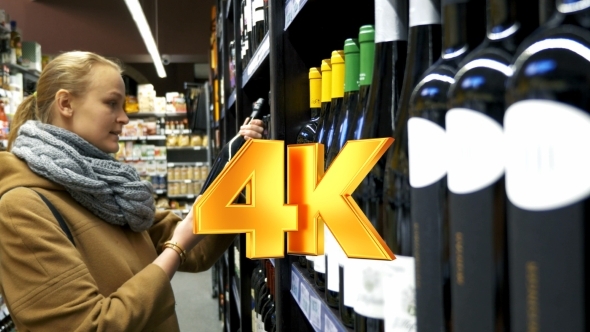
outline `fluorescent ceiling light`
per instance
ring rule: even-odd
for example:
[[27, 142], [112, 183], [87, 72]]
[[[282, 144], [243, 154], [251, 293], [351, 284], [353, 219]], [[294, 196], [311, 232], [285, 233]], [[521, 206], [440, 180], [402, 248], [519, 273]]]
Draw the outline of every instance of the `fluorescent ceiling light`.
[[155, 66], [158, 76], [162, 78], [166, 77], [166, 73], [157, 47], [144, 13], [140, 4], [138, 0], [124, 0], [136, 24], [144, 42]]

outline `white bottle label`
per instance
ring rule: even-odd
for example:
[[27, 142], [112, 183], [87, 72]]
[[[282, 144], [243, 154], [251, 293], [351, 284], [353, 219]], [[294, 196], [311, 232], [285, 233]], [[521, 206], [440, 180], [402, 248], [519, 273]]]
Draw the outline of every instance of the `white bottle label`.
[[343, 275], [344, 283], [343, 287], [344, 293], [344, 297], [343, 301], [345, 306], [352, 308], [354, 308], [357, 300], [358, 293], [359, 277], [360, 275], [358, 267], [358, 263], [359, 259], [347, 258], [343, 260]]
[[263, 22], [264, 20], [264, 11], [261, 7], [260, 9], [254, 11], [254, 19], [255, 25], [258, 22]]
[[375, 43], [403, 40], [407, 40], [408, 31], [407, 30], [406, 17], [403, 13], [407, 13], [407, 5], [405, 1], [383, 0], [375, 0]]
[[515, 103], [507, 109], [504, 119], [505, 136], [507, 153], [506, 160], [506, 186], [507, 196], [513, 204], [522, 209], [537, 211], [550, 210], [565, 207], [584, 199], [590, 195], [590, 153], [586, 152], [587, 144], [590, 140], [590, 116], [587, 112], [563, 103], [544, 100], [528, 100]]
[[384, 319], [385, 332], [413, 332], [417, 331], [416, 324], [416, 308], [415, 285], [415, 262], [413, 257], [397, 256], [395, 260], [384, 263], [384, 294], [387, 294], [384, 303], [384, 310], [387, 314]]
[[479, 112], [467, 109], [457, 108], [448, 111], [446, 115], [446, 124], [448, 160], [448, 186], [450, 191], [457, 194], [469, 194], [485, 188], [497, 181], [504, 173], [504, 159], [505, 153], [503, 128], [499, 123], [486, 115]]
[[339, 249], [339, 245], [336, 241], [332, 233], [326, 227], [324, 235], [325, 252], [327, 259], [328, 263], [327, 286], [328, 290], [332, 291], [339, 292], [339, 256], [337, 250]]
[[410, 0], [409, 19], [409, 26], [412, 27], [421, 25], [440, 24], [441, 22], [440, 8], [436, 8], [432, 0]]
[[408, 144], [410, 181], [410, 185], [415, 188], [421, 188], [432, 184], [444, 177], [446, 173], [446, 134], [444, 129], [434, 122], [418, 117], [413, 117], [408, 120], [407, 131], [408, 129]]
[[385, 261], [366, 260], [360, 260], [357, 264], [360, 274], [359, 282], [356, 286], [360, 288], [357, 296], [357, 300], [354, 306], [355, 312], [367, 317], [378, 319], [384, 319], [384, 286], [385, 280], [382, 266]]

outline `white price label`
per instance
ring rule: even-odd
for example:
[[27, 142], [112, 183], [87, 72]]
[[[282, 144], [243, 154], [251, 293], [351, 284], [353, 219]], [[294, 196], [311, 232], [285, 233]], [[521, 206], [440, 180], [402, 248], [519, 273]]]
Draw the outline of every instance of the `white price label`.
[[327, 314], [325, 314], [324, 317], [324, 331], [327, 332], [336, 332], [338, 331], [335, 325], [331, 320]]
[[306, 317], [309, 317], [310, 298], [308, 289], [305, 287], [301, 285], [300, 288], [300, 296], [299, 300], [300, 306], [302, 310]]
[[317, 328], [320, 329], [322, 325], [321, 324], [321, 301], [314, 296], [310, 296], [310, 314], [309, 318], [312, 325]]

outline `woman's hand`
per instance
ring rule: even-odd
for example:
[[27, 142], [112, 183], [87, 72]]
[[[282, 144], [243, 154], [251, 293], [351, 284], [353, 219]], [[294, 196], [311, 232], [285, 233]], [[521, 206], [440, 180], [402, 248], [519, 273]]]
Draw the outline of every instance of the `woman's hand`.
[[[176, 228], [170, 241], [175, 242], [188, 253], [202, 240], [204, 239], [206, 235], [196, 234], [193, 233], [193, 227], [194, 217], [193, 210], [192, 207], [187, 216], [177, 224]], [[180, 264], [180, 257], [178, 253], [171, 249], [165, 248], [153, 263], [161, 267], [171, 280]], [[195, 200], [195, 204], [198, 201], [201, 196], [200, 196]]]
[[240, 128], [239, 134], [245, 137], [246, 140], [254, 138], [254, 139], [258, 139], [262, 138], [262, 135], [264, 131], [264, 126], [263, 128], [264, 122], [261, 120], [255, 119], [251, 120], [247, 117], [246, 120]]

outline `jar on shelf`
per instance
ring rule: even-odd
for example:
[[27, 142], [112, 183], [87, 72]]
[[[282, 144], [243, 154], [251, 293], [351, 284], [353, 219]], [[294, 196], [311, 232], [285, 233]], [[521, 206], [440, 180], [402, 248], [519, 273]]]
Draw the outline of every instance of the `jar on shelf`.
[[180, 186], [179, 194], [182, 195], [187, 195], [188, 193], [188, 184], [186, 182], [182, 182], [179, 184]]
[[192, 182], [193, 190], [195, 194], [196, 195], [200, 194], [202, 187], [202, 183], [200, 182]]
[[178, 181], [183, 179], [182, 176], [180, 167], [175, 167], [173, 171], [174, 171], [174, 176], [176, 181]]
[[187, 169], [187, 175], [186, 179], [189, 180], [193, 180], [194, 178], [194, 170], [193, 166], [188, 166]]
[[175, 181], [176, 179], [175, 173], [173, 168], [172, 167], [168, 167], [168, 171], [167, 172], [168, 176], [168, 180], [171, 181]]
[[207, 178], [209, 171], [209, 167], [207, 166], [201, 166], [200, 169], [200, 176], [203, 180]]
[[193, 180], [202, 180], [201, 175], [201, 171], [199, 166], [195, 166], [193, 169]]
[[183, 180], [183, 181], [188, 179], [188, 170], [186, 166], [182, 166], [184, 167], [181, 167], [181, 180]]

